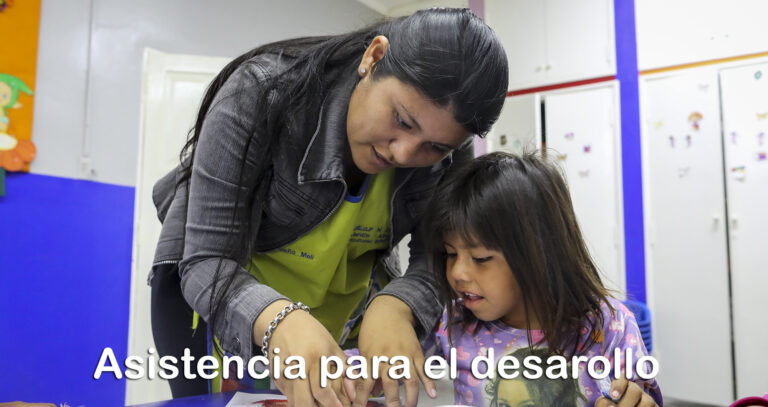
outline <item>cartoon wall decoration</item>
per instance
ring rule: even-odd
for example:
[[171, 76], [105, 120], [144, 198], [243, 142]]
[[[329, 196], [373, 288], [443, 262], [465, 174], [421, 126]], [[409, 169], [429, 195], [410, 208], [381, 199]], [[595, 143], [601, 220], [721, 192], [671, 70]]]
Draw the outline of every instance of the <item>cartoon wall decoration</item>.
[[19, 2], [12, 0], [0, 0], [0, 38], [11, 39], [0, 41], [0, 196], [4, 196], [6, 172], [28, 172], [32, 161], [36, 155], [36, 145], [31, 141], [38, 38], [41, 0], [27, 0]]

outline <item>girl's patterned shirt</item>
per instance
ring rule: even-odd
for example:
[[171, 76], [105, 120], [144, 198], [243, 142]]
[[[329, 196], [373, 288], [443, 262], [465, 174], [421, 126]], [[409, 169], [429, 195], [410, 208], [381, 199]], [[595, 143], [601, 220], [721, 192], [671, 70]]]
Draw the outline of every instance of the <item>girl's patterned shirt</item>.
[[[549, 356], [546, 343], [540, 343], [544, 333], [539, 330], [530, 330], [530, 336], [535, 347], [529, 347], [528, 331], [507, 326], [499, 321], [490, 322], [474, 321], [463, 325], [454, 321], [452, 332], [456, 356], [457, 376], [454, 382], [456, 404], [479, 406], [503, 407], [532, 406], [566, 406], [585, 405], [592, 406], [601, 395], [600, 380], [593, 379], [587, 372], [587, 364], [583, 359], [577, 361], [576, 380], [573, 376], [573, 358], [567, 357], [567, 368], [561, 363], [556, 362], [550, 365], [546, 363]], [[627, 351], [631, 349], [634, 367], [640, 357], [648, 355], [634, 315], [619, 301], [608, 299], [614, 310], [613, 313], [605, 302], [602, 306], [604, 321], [601, 331], [582, 332], [582, 344], [587, 335], [593, 335], [596, 343], [585, 351], [581, 349], [581, 355], [591, 358], [601, 356], [608, 359], [613, 374], [615, 349], [622, 351], [619, 363], [622, 376], [625, 368]], [[493, 352], [494, 365], [507, 354], [517, 359], [519, 368], [515, 370], [506, 370], [508, 378], [513, 371], [519, 372], [516, 378], [502, 379], [497, 370], [494, 379], [474, 377], [471, 373], [471, 365], [474, 358], [488, 355]], [[449, 362], [451, 349], [446, 328], [448, 314], [444, 312], [441, 322], [435, 333], [437, 352]], [[524, 376], [524, 360], [526, 356], [537, 356], [542, 359], [538, 364], [543, 372], [550, 371], [561, 378], [548, 379], [545, 375], [537, 379], [529, 379]], [[656, 379], [644, 380], [636, 376], [632, 379], [661, 406], [664, 402]], [[485, 372], [485, 364], [480, 364], [479, 373]], [[603, 364], [598, 362], [596, 366], [600, 368]], [[537, 373], [531, 369], [526, 369], [531, 373]]]

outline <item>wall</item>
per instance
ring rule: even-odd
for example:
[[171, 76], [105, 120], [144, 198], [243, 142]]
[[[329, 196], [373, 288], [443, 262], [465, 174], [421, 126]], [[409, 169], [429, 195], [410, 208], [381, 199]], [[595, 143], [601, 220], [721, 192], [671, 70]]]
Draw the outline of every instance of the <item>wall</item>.
[[381, 16], [354, 0], [296, 0], [289, 2], [230, 0], [225, 3], [182, 0], [149, 1], [85, 0], [60, 1], [44, 0], [42, 6], [33, 138], [39, 149], [30, 174], [10, 175], [7, 181], [7, 196], [0, 199], [0, 310], [0, 348], [4, 349], [0, 362], [0, 401], [21, 399], [75, 405], [123, 405], [126, 382], [103, 378], [97, 382], [91, 378], [103, 347], [112, 346], [119, 361], [125, 359], [127, 346], [134, 194], [139, 127], [139, 108], [143, 47], [152, 47], [166, 52], [233, 57], [251, 48], [270, 41], [295, 36], [343, 32], [376, 20]]

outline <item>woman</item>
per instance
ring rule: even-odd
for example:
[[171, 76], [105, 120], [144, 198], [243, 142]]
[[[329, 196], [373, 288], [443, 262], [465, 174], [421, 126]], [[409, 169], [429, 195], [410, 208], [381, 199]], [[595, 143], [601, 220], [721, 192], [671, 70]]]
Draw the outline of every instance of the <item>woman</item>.
[[[355, 335], [363, 357], [406, 355], [420, 371], [424, 357], [419, 342], [430, 333], [441, 312], [433, 280], [426, 271], [420, 242], [414, 234], [408, 271], [400, 273], [394, 247], [404, 236], [414, 231], [436, 183], [454, 162], [472, 158], [472, 136], [485, 134], [499, 115], [507, 90], [508, 72], [504, 51], [493, 31], [467, 9], [430, 9], [338, 36], [301, 38], [265, 45], [235, 59], [216, 77], [204, 98], [192, 137], [182, 153], [182, 166], [159, 181], [153, 194], [163, 226], [151, 278], [153, 293], [153, 331], [159, 354], [181, 356], [184, 346], [205, 353], [205, 335], [190, 336], [190, 307], [203, 317], [225, 351], [246, 358], [259, 354], [263, 340], [270, 354], [279, 347], [281, 357], [300, 356], [306, 361], [308, 380], [276, 380], [276, 384], [294, 405], [364, 405], [374, 381], [361, 379], [354, 384], [335, 379], [326, 389], [318, 385], [320, 355], [344, 356], [339, 344]], [[433, 398], [435, 385], [419, 371], [419, 376], [405, 382], [407, 405], [415, 406], [420, 378]], [[206, 391], [204, 382], [191, 389], [182, 379], [172, 383], [174, 397]], [[398, 401], [398, 383], [381, 374], [386, 398]], [[287, 305], [290, 310], [272, 330], [267, 327]], [[294, 300], [310, 306], [311, 314], [291, 305]], [[386, 284], [377, 294], [372, 292], [377, 283]]]

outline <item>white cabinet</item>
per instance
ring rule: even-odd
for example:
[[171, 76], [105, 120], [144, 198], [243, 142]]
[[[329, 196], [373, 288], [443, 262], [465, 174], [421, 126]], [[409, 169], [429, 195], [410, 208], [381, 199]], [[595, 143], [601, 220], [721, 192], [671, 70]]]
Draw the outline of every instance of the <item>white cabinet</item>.
[[768, 288], [768, 262], [765, 257], [768, 243], [768, 63], [724, 70], [720, 72], [725, 160], [725, 172], [728, 207], [734, 342], [737, 389], [739, 397], [764, 394], [768, 388], [768, 375], [765, 370], [768, 365]]
[[704, 0], [643, 0], [635, 1], [638, 65], [640, 70], [650, 69], [768, 51], [768, 46], [765, 40], [768, 36], [768, 29], [764, 17], [768, 12], [768, 2], [761, 0]]
[[654, 352], [661, 366], [659, 380], [665, 396], [707, 404], [728, 405], [733, 399], [733, 390], [728, 281], [728, 268], [720, 120], [717, 75], [716, 70], [702, 73], [678, 73], [641, 80], [642, 117], [642, 138], [644, 149], [644, 215], [646, 226], [646, 262], [649, 305], [652, 311]]
[[512, 90], [614, 75], [615, 70], [612, 0], [485, 0], [485, 20], [498, 34], [505, 48], [510, 68], [509, 88]]
[[617, 86], [614, 82], [594, 88], [582, 89], [576, 88], [544, 95], [545, 139], [548, 152], [562, 167], [565, 173], [578, 222], [591, 254], [601, 273], [604, 283], [610, 288], [624, 293], [625, 287], [625, 276], [620, 152], [620, 137], [618, 129]]

